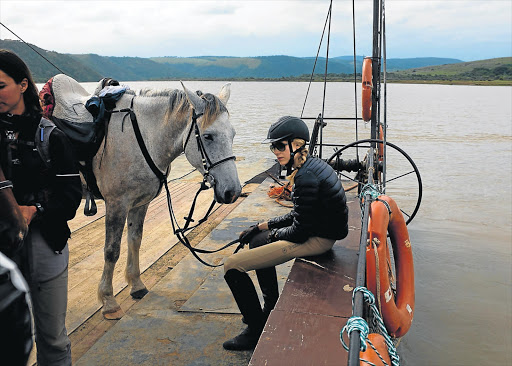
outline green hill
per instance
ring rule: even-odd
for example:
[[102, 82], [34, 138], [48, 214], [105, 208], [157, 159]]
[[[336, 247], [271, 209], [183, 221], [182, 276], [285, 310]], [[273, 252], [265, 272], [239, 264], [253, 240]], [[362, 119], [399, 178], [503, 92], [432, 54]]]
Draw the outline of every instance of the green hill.
[[0, 48], [10, 50], [14, 52], [26, 62], [31, 72], [36, 83], [44, 83], [50, 78], [61, 72], [56, 68], [50, 64], [50, 62], [54, 64], [66, 74], [71, 76], [79, 81], [99, 81], [102, 77], [100, 73], [86, 64], [83, 64], [72, 57], [72, 56], [42, 49], [33, 45], [30, 46], [51, 62], [45, 60], [25, 44], [23, 42], [10, 40], [0, 40]]
[[407, 80], [429, 82], [429, 81], [458, 83], [471, 82], [481, 83], [484, 82], [494, 82], [498, 84], [510, 85], [512, 81], [512, 57], [497, 58], [470, 62], [463, 62], [455, 64], [422, 67], [396, 71], [389, 74], [389, 80], [394, 81]]
[[[158, 57], [150, 58], [101, 56], [94, 54], [62, 54], [30, 45], [48, 61], [44, 59], [28, 46], [20, 41], [0, 40], [0, 48], [10, 49], [26, 61], [33, 74], [35, 81], [39, 83], [45, 82], [50, 78], [61, 71], [81, 82], [97, 81], [104, 77], [110, 77], [123, 81], [197, 79], [202, 80], [226, 79], [231, 80], [309, 80], [315, 60], [313, 57], [294, 57], [282, 55], [253, 57], [234, 57], [212, 56], [190, 57]], [[425, 57], [421, 58], [387, 59], [388, 80], [399, 82], [430, 82], [453, 83], [454, 81], [487, 83], [490, 81], [509, 85], [511, 81], [512, 57], [469, 62], [448, 58]], [[328, 59], [328, 80], [353, 80], [353, 56], [341, 56]], [[322, 80], [325, 68], [325, 58], [319, 58], [315, 68], [316, 80]], [[356, 56], [356, 72], [361, 73], [363, 56]]]

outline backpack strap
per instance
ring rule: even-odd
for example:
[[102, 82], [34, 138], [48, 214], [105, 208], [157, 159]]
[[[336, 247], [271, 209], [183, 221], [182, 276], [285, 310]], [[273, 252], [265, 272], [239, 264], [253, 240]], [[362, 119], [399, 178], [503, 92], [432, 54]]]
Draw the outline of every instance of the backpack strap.
[[40, 122], [36, 130], [35, 139], [35, 144], [36, 148], [40, 155], [45, 165], [49, 168], [51, 167], [51, 160], [49, 146], [49, 141], [50, 135], [53, 130], [56, 126], [53, 122], [43, 117]]

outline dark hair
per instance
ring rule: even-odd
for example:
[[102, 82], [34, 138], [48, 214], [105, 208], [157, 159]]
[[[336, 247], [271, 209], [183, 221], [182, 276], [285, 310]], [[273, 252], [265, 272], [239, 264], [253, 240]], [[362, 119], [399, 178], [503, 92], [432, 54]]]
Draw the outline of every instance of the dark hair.
[[4, 49], [0, 49], [0, 69], [14, 80], [19, 85], [23, 79], [26, 78], [28, 82], [28, 86], [26, 90], [23, 94], [24, 102], [27, 114], [35, 114], [41, 117], [42, 113], [42, 109], [39, 100], [38, 90], [33, 80], [29, 69], [23, 60], [11, 51]]

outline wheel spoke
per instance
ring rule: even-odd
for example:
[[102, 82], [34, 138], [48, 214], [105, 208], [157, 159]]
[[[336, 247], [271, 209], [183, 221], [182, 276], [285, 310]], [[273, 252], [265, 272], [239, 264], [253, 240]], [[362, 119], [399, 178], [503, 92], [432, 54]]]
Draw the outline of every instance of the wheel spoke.
[[338, 170], [338, 174], [346, 178], [347, 179], [356, 183], [361, 183], [361, 182], [348, 176], [344, 174], [339, 171]]
[[400, 210], [403, 214], [407, 216], [407, 218], [410, 218], [412, 216], [408, 214], [403, 210], [401, 208]]
[[409, 172], [408, 172], [393, 178], [388, 180], [386, 180], [386, 184], [392, 181], [400, 178], [410, 174], [415, 173], [415, 171], [413, 170]]

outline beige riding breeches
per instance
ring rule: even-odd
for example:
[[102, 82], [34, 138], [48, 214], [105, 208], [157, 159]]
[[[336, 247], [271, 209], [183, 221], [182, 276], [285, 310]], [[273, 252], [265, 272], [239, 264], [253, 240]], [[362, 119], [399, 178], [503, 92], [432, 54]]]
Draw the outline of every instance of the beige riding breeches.
[[252, 249], [242, 251], [232, 255], [225, 260], [224, 265], [224, 273], [231, 269], [235, 269], [241, 272], [245, 272], [275, 266], [281, 264], [298, 257], [318, 255], [324, 253], [333, 247], [335, 240], [318, 237], [312, 237], [300, 244], [282, 240], [263, 245]]

